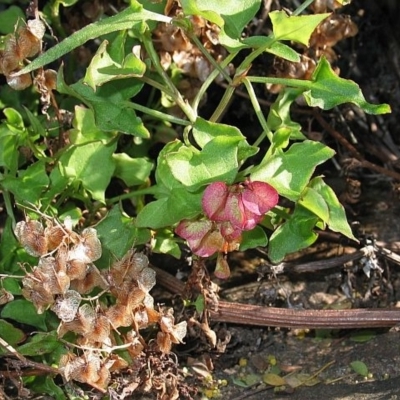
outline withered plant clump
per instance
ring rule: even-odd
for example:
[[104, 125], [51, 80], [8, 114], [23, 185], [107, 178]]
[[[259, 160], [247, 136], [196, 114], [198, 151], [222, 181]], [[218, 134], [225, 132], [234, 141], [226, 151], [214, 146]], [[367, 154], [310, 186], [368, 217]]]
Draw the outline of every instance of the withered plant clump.
[[[48, 218], [45, 227], [40, 221], [27, 219], [18, 223], [15, 228], [15, 235], [28, 253], [39, 258], [38, 264], [22, 279], [22, 295], [32, 302], [39, 314], [51, 309], [61, 320], [57, 331], [60, 341], [68, 333], [73, 333], [74, 341], [64, 342], [70, 351], [59, 360], [59, 370], [66, 381], [72, 380], [88, 384], [104, 392], [110, 381], [112, 372], [140, 364], [144, 370], [148, 368], [147, 362], [141, 362], [151, 354], [168, 355], [173, 344], [181, 343], [186, 333], [187, 321], [176, 324], [172, 309], [155, 309], [153, 297], [149, 293], [156, 282], [156, 272], [150, 268], [147, 256], [131, 250], [120, 260], [115, 261], [108, 270], [100, 272], [93, 263], [101, 257], [102, 251], [101, 243], [94, 228], [86, 228], [79, 234], [72, 230], [72, 225], [67, 221], [63, 224]], [[160, 329], [155, 337], [146, 342], [140, 332], [144, 329], [157, 324]], [[130, 362], [113, 353], [118, 349], [123, 349], [130, 355]], [[135, 387], [160, 390], [138, 379]], [[98, 294], [89, 299], [82, 296], [94, 291]]]

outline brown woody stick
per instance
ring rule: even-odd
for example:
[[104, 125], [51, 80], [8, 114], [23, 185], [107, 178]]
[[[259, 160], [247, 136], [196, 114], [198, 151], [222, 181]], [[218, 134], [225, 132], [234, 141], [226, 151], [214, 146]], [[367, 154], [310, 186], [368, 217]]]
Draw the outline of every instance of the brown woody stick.
[[[218, 310], [209, 312], [212, 320], [222, 322], [257, 326], [318, 329], [319, 328], [356, 328], [379, 327], [392, 327], [400, 324], [400, 308], [388, 309], [362, 309], [340, 310], [315, 310], [289, 309], [260, 306], [239, 303], [220, 301], [218, 305]], [[175, 294], [180, 294], [184, 291], [185, 284], [165, 271], [153, 266], [157, 274], [157, 282]]]

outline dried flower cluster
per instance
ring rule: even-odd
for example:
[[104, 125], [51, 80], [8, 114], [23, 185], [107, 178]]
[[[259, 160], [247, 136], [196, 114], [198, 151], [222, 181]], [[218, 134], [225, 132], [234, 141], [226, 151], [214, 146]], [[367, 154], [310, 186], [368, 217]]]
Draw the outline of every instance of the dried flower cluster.
[[[285, 60], [277, 57], [274, 62], [274, 68], [277, 77], [297, 79], [310, 79], [313, 72], [319, 59], [325, 57], [333, 65], [337, 59], [337, 55], [333, 48], [338, 42], [347, 38], [355, 36], [358, 32], [358, 28], [349, 15], [334, 13], [320, 23], [311, 36], [309, 46], [301, 55], [301, 61], [296, 63]], [[313, 2], [310, 7], [314, 13], [323, 13], [336, 10], [343, 5], [335, 0], [318, 0]], [[281, 85], [273, 85], [269, 86], [269, 90], [273, 93], [278, 93], [281, 89]], [[339, 69], [335, 68], [336, 73], [339, 74]]]
[[[202, 202], [203, 211], [206, 217], [199, 220], [182, 220], [176, 228], [176, 233], [187, 241], [192, 252], [201, 257], [208, 257], [216, 253], [225, 253], [237, 249], [242, 239], [242, 232], [254, 229], [256, 225], [260, 223], [266, 213], [278, 203], [278, 193], [273, 187], [266, 183], [257, 181], [245, 181], [245, 182], [229, 186], [223, 182], [214, 182], [207, 187], [203, 195]], [[216, 264], [226, 271], [227, 265], [222, 266], [224, 259], [220, 255]]]
[[15, 72], [19, 71], [26, 61], [26, 59], [36, 56], [40, 52], [42, 44], [42, 39], [45, 32], [45, 26], [40, 19], [33, 19], [27, 21], [26, 25], [20, 27], [13, 33], [6, 36], [4, 42], [4, 49], [0, 51], [0, 73], [5, 75], [9, 86], [16, 90], [22, 90], [28, 87], [32, 84], [32, 79], [30, 74], [25, 74], [18, 76], [11, 75]]
[[[115, 347], [126, 349], [133, 360], [144, 355], [148, 345], [139, 331], [153, 324], [158, 324], [160, 329], [155, 340], [157, 351], [166, 354], [170, 352], [173, 343], [181, 343], [186, 333], [186, 321], [175, 324], [172, 310], [162, 309], [158, 311], [154, 309], [154, 299], [149, 293], [155, 284], [155, 271], [148, 266], [148, 260], [145, 255], [131, 250], [120, 260], [113, 263], [109, 270], [101, 273], [93, 263], [101, 257], [102, 251], [101, 243], [94, 228], [86, 228], [79, 235], [67, 224], [62, 225], [49, 219], [45, 228], [40, 221], [30, 220], [20, 222], [16, 225], [15, 234], [28, 253], [33, 256], [40, 257], [38, 263], [22, 280], [24, 297], [32, 301], [39, 314], [50, 308], [61, 319], [57, 336], [62, 337], [68, 332], [72, 332], [77, 336], [74, 346], [81, 349], [80, 354], [70, 352], [61, 358], [59, 368], [65, 379], [87, 383], [100, 390], [104, 391], [110, 380], [110, 373], [127, 367], [128, 363], [113, 353]], [[87, 299], [81, 297], [96, 288], [102, 290], [97, 296]], [[124, 335], [119, 331], [119, 327], [124, 327]]]

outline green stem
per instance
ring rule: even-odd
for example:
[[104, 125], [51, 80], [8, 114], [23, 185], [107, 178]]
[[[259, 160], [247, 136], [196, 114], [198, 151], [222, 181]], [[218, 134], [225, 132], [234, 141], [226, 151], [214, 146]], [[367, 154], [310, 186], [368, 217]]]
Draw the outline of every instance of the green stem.
[[209, 120], [210, 122], [214, 122], [218, 121], [225, 110], [230, 101], [233, 94], [235, 90], [235, 86], [228, 86], [221, 100], [213, 114], [210, 118]]
[[123, 200], [130, 199], [130, 198], [144, 195], [155, 194], [156, 190], [155, 190], [154, 186], [151, 187], [134, 191], [120, 195], [114, 197], [107, 200], [106, 199], [107, 205], [111, 205], [119, 202]]
[[311, 4], [316, 0], [307, 0], [302, 4], [294, 11], [292, 15], [294, 16], [298, 16], [299, 15]]
[[272, 34], [265, 39], [268, 39], [262, 46], [256, 49], [246, 57], [237, 69], [236, 72], [236, 76], [239, 76], [246, 72], [250, 67], [252, 62], [259, 56], [264, 53], [267, 48], [271, 47], [271, 46], [275, 41], [274, 35]]
[[[201, 87], [199, 91], [196, 95], [192, 103], [192, 108], [197, 112], [198, 107], [200, 102], [208, 88], [218, 75], [220, 70], [214, 69], [204, 82]], [[231, 62], [238, 53], [232, 53], [226, 57], [227, 58], [223, 60], [219, 66], [223, 69]], [[233, 80], [230, 78], [229, 83]]]
[[197, 36], [193, 34], [189, 34], [190, 39], [194, 42], [199, 49], [209, 62], [210, 64], [214, 66], [214, 67], [225, 79], [228, 83], [232, 83], [232, 80], [228, 73], [223, 69], [204, 47], [203, 45]]
[[308, 80], [292, 79], [285, 78], [265, 77], [249, 76], [245, 78], [251, 82], [255, 83], [274, 84], [278, 84], [286, 86], [298, 88], [302, 89], [311, 90], [314, 83], [313, 82]]
[[65, 31], [61, 23], [60, 14], [60, 1], [58, 0], [54, 0], [51, 4], [50, 9], [52, 24], [59, 36], [63, 38], [67, 36]]
[[127, 101], [126, 105], [131, 108], [149, 115], [157, 119], [170, 122], [178, 125], [182, 125], [184, 126], [191, 125], [189, 124], [191, 123], [186, 120], [179, 118], [173, 116], [141, 105], [136, 103], [129, 102], [129, 104]]
[[175, 101], [188, 118], [190, 122], [194, 123], [196, 121], [197, 115], [187, 102], [183, 99], [180, 93], [172, 81], [169, 76], [162, 67], [157, 53], [154, 47], [151, 39], [148, 35], [144, 34], [141, 39], [150, 58], [157, 72], [163, 79], [168, 88], [171, 92], [171, 96]]
[[15, 228], [16, 224], [15, 216], [14, 215], [13, 210], [10, 193], [8, 190], [3, 190], [3, 197], [7, 214], [8, 216], [11, 220], [13, 229]]
[[232, 81], [236, 85], [232, 85], [227, 88], [217, 108], [211, 117], [209, 121], [216, 121], [220, 118], [222, 114], [229, 102], [234, 92], [236, 86], [240, 83], [243, 78], [242, 77], [249, 69], [253, 60], [260, 56], [264, 52], [266, 48], [270, 47], [275, 40], [272, 34], [269, 39], [262, 47], [258, 48], [248, 55], [245, 59], [239, 66], [236, 70], [236, 74]]
[[173, 94], [170, 90], [169, 88], [168, 88], [164, 85], [160, 83], [155, 80], [145, 76], [141, 76], [143, 77], [138, 78], [142, 81], [157, 89], [171, 97], [173, 96]]
[[257, 117], [264, 131], [263, 132], [254, 144], [254, 146], [258, 146], [266, 135], [271, 143], [272, 143], [273, 134], [272, 133], [263, 114], [253, 87], [248, 79], [244, 78], [242, 82], [245, 86], [247, 90], [253, 107], [255, 111]]

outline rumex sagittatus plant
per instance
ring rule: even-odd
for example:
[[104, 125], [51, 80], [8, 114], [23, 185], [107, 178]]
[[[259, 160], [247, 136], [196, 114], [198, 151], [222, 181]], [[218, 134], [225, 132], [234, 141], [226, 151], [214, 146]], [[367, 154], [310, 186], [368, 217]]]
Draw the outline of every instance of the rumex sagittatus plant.
[[[354, 35], [357, 30], [349, 18], [337, 18], [331, 9], [348, 2], [334, 1], [310, 10], [311, 0], [306, 1], [290, 15], [282, 9], [269, 12], [270, 33], [252, 36], [244, 30], [260, 9], [262, 0], [236, 1], [165, 0], [158, 2], [131, 0], [124, 9], [100, 8], [86, 14], [82, 28], [68, 35], [59, 18], [61, 4], [67, 9], [84, 1], [53, 1], [43, 12], [29, 10], [26, 24], [22, 10], [13, 6], [0, 13], [0, 33], [4, 35], [0, 56], [0, 72], [18, 93], [4, 86], [0, 92], [4, 118], [0, 125], [0, 185], [7, 216], [0, 244], [1, 302], [0, 330], [22, 355], [31, 356], [39, 347], [49, 363], [58, 365], [67, 380], [82, 380], [106, 391], [112, 363], [117, 371], [125, 364], [114, 352], [120, 344], [126, 360], [138, 359], [144, 366], [148, 360], [141, 354], [146, 346], [139, 331], [154, 322], [160, 329], [154, 342], [164, 356], [174, 344], [182, 341], [186, 325], [175, 322], [169, 309], [154, 309], [149, 292], [156, 280], [148, 265], [136, 269], [138, 254], [131, 247], [147, 245], [151, 251], [180, 257], [183, 238], [198, 259], [216, 258], [216, 276], [223, 278], [230, 276], [226, 253], [267, 245], [269, 259], [275, 263], [315, 242], [318, 230], [327, 228], [353, 238], [345, 213], [333, 190], [314, 171], [335, 154], [327, 145], [308, 139], [299, 123], [291, 119], [291, 107], [296, 103], [327, 110], [349, 102], [374, 115], [390, 112], [389, 105], [368, 103], [355, 82], [341, 78], [331, 64], [336, 57], [332, 47], [335, 41]], [[246, 90], [259, 125], [249, 133], [219, 121], [239, 87]], [[202, 116], [201, 108], [214, 81], [226, 88], [221, 98], [215, 100], [215, 110], [209, 118]], [[98, 47], [87, 66], [77, 67], [80, 60], [65, 56], [93, 39]], [[262, 77], [254, 73], [251, 65], [263, 56], [274, 58], [275, 72]], [[261, 84], [277, 94], [266, 111], [260, 106], [254, 87]], [[45, 30], [41, 17], [52, 26], [60, 41], [51, 47], [51, 34], [32, 32], [33, 21]], [[26, 343], [24, 333], [4, 319], [30, 325], [41, 332]], [[48, 375], [42, 383], [57, 398], [63, 398], [63, 392]], [[32, 204], [49, 215], [45, 228], [30, 208]], [[27, 221], [16, 222], [15, 203], [28, 211]], [[58, 73], [42, 67], [58, 63]], [[19, 265], [35, 265], [25, 275]], [[39, 92], [43, 113], [36, 110]], [[154, 158], [154, 147], [162, 146]], [[34, 44], [28, 52], [26, 42]], [[160, 384], [162, 395], [168, 390]]]

